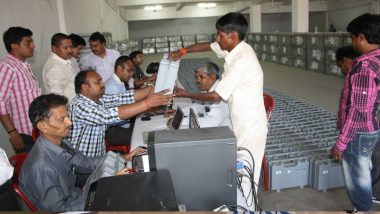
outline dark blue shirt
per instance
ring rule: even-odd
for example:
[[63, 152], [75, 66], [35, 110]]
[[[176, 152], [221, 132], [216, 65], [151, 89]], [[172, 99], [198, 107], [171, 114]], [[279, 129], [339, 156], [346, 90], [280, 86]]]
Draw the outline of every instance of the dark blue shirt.
[[60, 146], [49, 141], [43, 137], [39, 137], [29, 154], [22, 167], [19, 179], [21, 190], [34, 205], [41, 211], [59, 211], [84, 210], [86, 196], [84, 196], [81, 189], [75, 187], [76, 176], [73, 172], [88, 173], [92, 173], [102, 158], [87, 158], [80, 152], [72, 147], [71, 144], [62, 142]]

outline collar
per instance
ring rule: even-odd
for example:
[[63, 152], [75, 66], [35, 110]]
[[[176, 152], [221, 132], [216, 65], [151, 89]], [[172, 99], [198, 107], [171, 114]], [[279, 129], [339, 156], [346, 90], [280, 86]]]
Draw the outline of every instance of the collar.
[[86, 102], [90, 103], [92, 105], [102, 105], [103, 103], [101, 102], [101, 98], [99, 99], [99, 103], [96, 102], [87, 97], [80, 93], [76, 96], [78, 96], [78, 98], [84, 100]]
[[353, 63], [355, 64], [359, 62], [361, 62], [368, 59], [369, 58], [371, 58], [375, 56], [379, 56], [380, 54], [380, 49], [377, 49], [373, 50], [356, 58]]
[[218, 78], [208, 92], [212, 92], [215, 91], [215, 90], [217, 87], [219, 83], [219, 79]]
[[20, 63], [28, 65], [30, 64], [26, 61], [23, 61], [8, 53], [7, 56], [8, 58], [12, 58], [10, 59], [17, 62], [18, 63]]
[[117, 83], [122, 84], [123, 83], [118, 76], [114, 73], [113, 76], [112, 76]]
[[244, 41], [242, 41], [235, 47], [229, 52], [227, 52], [227, 54], [225, 58], [226, 63], [228, 64], [232, 63], [239, 54], [242, 49], [248, 44], [243, 40]]
[[65, 151], [62, 147], [55, 144], [51, 142], [42, 136], [41, 135], [38, 139], [38, 141], [36, 143], [40, 144], [50, 151], [52, 153], [56, 155], [60, 155], [60, 154], [65, 152]]
[[67, 64], [71, 64], [71, 60], [70, 59], [66, 60], [64, 60], [64, 59], [60, 57], [56, 54], [52, 52], [52, 55], [51, 53], [52, 58], [62, 63]]

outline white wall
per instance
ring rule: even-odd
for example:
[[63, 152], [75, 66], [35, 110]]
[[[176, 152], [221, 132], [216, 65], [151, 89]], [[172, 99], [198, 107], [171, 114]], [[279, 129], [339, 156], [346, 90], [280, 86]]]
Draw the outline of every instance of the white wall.
[[341, 1], [329, 1], [328, 4], [328, 24], [333, 24], [337, 31], [346, 31], [346, 28], [349, 22], [358, 16], [364, 13], [372, 12], [371, 9], [371, 1], [363, 0], [358, 1], [356, 0], [346, 0], [343, 5]]
[[[33, 59], [28, 60], [31, 64], [32, 69], [35, 75], [38, 79], [41, 87], [41, 77], [43, 66], [50, 52], [50, 39], [53, 34], [57, 32], [59, 28], [58, 26], [57, 5], [55, 0], [1, 0], [0, 5], [0, 32], [1, 34], [11, 26], [19, 26], [31, 29], [34, 35], [33, 36], [36, 46]], [[7, 151], [8, 155], [13, 154], [13, 151], [8, 140], [8, 136], [5, 132], [2, 125], [0, 125], [0, 146]], [[7, 53], [1, 38], [0, 47], [0, 56], [2, 57]]]
[[112, 32], [112, 40], [121, 40], [127, 38], [126, 31], [126, 24], [123, 19], [119, 16], [117, 12], [112, 9], [105, 0], [63, 0], [63, 4], [64, 8], [66, 24], [68, 33], [92, 33], [96, 31], [105, 32], [103, 31]]

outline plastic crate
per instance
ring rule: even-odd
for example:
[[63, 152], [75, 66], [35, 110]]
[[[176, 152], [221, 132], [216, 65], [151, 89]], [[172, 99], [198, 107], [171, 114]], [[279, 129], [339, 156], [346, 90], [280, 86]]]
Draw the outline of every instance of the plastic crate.
[[166, 37], [156, 37], [155, 39], [156, 43], [167, 43], [168, 42], [168, 38]]
[[143, 48], [155, 48], [155, 43], [143, 43], [142, 47], [143, 45]]
[[307, 50], [308, 54], [307, 52], [307, 58], [311, 60], [322, 61], [325, 59], [325, 51], [323, 49], [315, 48], [308, 48]]
[[330, 63], [330, 64], [334, 63], [335, 65], [336, 59], [336, 50], [338, 49], [326, 49], [324, 50], [325, 52], [325, 57], [326, 63]]
[[156, 42], [155, 38], [143, 38], [142, 41], [143, 45], [145, 43], [155, 43]]
[[182, 35], [182, 41], [195, 41], [195, 36], [193, 35]]
[[211, 41], [210, 38], [209, 34], [196, 34], [196, 42], [198, 43], [209, 42]]
[[156, 48], [165, 48], [169, 47], [169, 46], [168, 42], [156, 42]]
[[292, 66], [292, 58], [287, 56], [280, 56], [279, 61], [279, 63], [283, 65]]
[[310, 47], [316, 47], [323, 48], [324, 41], [323, 37], [324, 38], [323, 34], [315, 33], [314, 33], [312, 34], [307, 34], [307, 46]]
[[159, 53], [165, 53], [169, 52], [169, 48], [167, 47], [164, 47], [160, 48], [156, 48], [156, 52]]
[[168, 39], [169, 42], [181, 42], [182, 41], [181, 36], [177, 35], [179, 36], [169, 36]]
[[270, 34], [269, 37], [269, 42], [273, 44], [277, 44], [278, 42], [278, 35], [276, 34]]
[[313, 160], [310, 164], [310, 175], [311, 181], [310, 185], [315, 189], [319, 191], [325, 191], [332, 188], [336, 188], [345, 186], [345, 182], [343, 172], [342, 166], [340, 163], [332, 161], [333, 160]]
[[286, 33], [284, 34], [278, 34], [278, 43], [284, 45], [291, 45], [292, 43], [291, 34]]
[[309, 160], [300, 161], [294, 160], [296, 161], [283, 161], [283, 163], [274, 163], [276, 164], [269, 163], [270, 184], [270, 188], [273, 192], [274, 190], [278, 192], [282, 189], [294, 187], [298, 187], [302, 188], [308, 185], [309, 181], [308, 179], [309, 173]]
[[278, 45], [274, 44], [270, 44], [269, 47], [269, 53], [273, 54], [277, 54], [278, 50]]
[[254, 36], [254, 41], [258, 43], [261, 42], [262, 42], [263, 39], [261, 34], [258, 34], [257, 33], [253, 34]]
[[307, 68], [308, 70], [315, 71], [321, 73], [325, 73], [325, 65], [324, 61], [322, 61], [312, 60], [308, 59]]
[[293, 67], [304, 69], [306, 69], [306, 59], [305, 57], [301, 58], [303, 57], [293, 57]]
[[334, 63], [334, 64], [325, 63], [325, 70], [326, 74], [327, 74], [340, 77], [344, 77], [343, 73], [342, 73], [340, 68]]
[[306, 46], [307, 42], [307, 39], [306, 34], [293, 34], [291, 40], [292, 38], [292, 45], [295, 46]]
[[262, 53], [261, 54], [261, 60], [264, 61], [269, 61], [269, 54], [268, 54], [264, 52]]
[[306, 57], [307, 54], [306, 49], [305, 47], [295, 46], [293, 46], [292, 49], [292, 56], [295, 57]]
[[327, 48], [338, 48], [342, 46], [343, 46], [343, 36], [342, 34], [332, 33], [326, 33], [324, 36], [324, 47]]
[[292, 56], [292, 46], [288, 45], [279, 45], [278, 48], [278, 52], [280, 55], [287, 56]]
[[279, 61], [279, 56], [278, 55], [270, 54], [269, 57], [269, 61], [271, 62], [278, 63]]
[[145, 55], [146, 54], [155, 53], [155, 48], [143, 48], [142, 51]]

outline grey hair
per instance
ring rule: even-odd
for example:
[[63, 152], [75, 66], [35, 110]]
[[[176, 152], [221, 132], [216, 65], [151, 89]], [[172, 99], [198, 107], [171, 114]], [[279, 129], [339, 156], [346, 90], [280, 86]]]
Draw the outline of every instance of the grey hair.
[[219, 76], [220, 71], [219, 66], [212, 62], [209, 62], [205, 63], [196, 68], [195, 72], [197, 71], [201, 71], [207, 73], [209, 75], [216, 75], [216, 78], [219, 79], [220, 74]]

